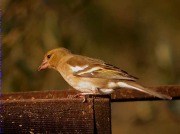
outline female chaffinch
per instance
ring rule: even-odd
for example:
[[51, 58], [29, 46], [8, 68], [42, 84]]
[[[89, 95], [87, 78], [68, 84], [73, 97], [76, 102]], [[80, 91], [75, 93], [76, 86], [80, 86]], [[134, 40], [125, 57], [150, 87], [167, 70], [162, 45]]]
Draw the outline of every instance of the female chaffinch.
[[73, 54], [68, 50], [64, 48], [58, 48], [50, 51], [45, 54], [44, 59], [38, 70], [46, 69], [47, 68], [51, 68], [57, 70], [67, 82], [70, 85], [75, 89], [81, 92], [77, 95], [79, 96], [83, 96], [91, 94], [109, 94], [113, 93], [116, 89], [124, 88], [128, 88], [141, 91], [157, 97], [163, 99], [172, 99], [170, 96], [162, 94], [144, 87], [136, 83], [137, 78], [118, 68], [101, 60]]

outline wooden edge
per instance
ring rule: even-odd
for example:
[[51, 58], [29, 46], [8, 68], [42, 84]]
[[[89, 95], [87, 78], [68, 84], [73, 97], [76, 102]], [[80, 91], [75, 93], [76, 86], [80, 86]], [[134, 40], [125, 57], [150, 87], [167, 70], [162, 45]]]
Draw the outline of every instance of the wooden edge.
[[[158, 98], [142, 92], [130, 89], [120, 89], [122, 90], [117, 90], [116, 92], [111, 95], [111, 102], [115, 102], [128, 101], [144, 101], [159, 100], [163, 100]], [[158, 92], [162, 94], [164, 94], [172, 97], [172, 100], [176, 100], [180, 99], [180, 86], [176, 85], [168, 85], [166, 86], [162, 86], [146, 87], [148, 88]]]
[[[42, 91], [20, 92], [3, 94], [1, 97], [1, 99], [2, 101], [17, 100], [32, 99], [30, 100], [39, 99], [69, 99], [68, 96], [77, 94], [78, 92], [74, 90], [52, 90], [48, 91]], [[121, 89], [119, 90], [118, 90], [111, 95], [111, 102], [115, 102], [130, 101], [143, 101], [148, 100], [146, 101], [153, 100], [161, 100], [156, 97], [146, 94], [142, 92], [130, 89]], [[171, 96], [174, 99], [172, 100], [180, 99], [180, 86], [178, 85], [168, 85], [164, 86], [161, 86], [147, 87], [158, 92]]]
[[78, 93], [79, 92], [77, 92], [74, 90], [68, 91], [70, 90], [51, 90], [47, 91], [47, 90], [45, 91], [38, 91], [22, 92], [8, 93], [2, 94], [1, 100], [3, 101], [18, 100], [24, 100], [31, 99], [29, 100], [40, 99], [71, 99], [70, 95], [74, 95]]

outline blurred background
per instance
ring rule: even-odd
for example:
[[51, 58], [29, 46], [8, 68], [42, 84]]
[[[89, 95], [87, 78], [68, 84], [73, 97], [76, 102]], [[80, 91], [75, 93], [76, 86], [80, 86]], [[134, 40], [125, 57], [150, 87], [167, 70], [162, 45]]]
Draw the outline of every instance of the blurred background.
[[[56, 71], [52, 70], [36, 71], [42, 60], [44, 54], [49, 50], [59, 47], [64, 47], [69, 49], [75, 53], [101, 59], [107, 62], [117, 66], [135, 76], [140, 78], [139, 83], [149, 86], [180, 84], [180, 78], [180, 13], [180, 0], [167, 1], [169, 0], [135, 0], [114, 0], [116, 1], [100, 0], [96, 1], [90, 0], [1, 0], [3, 15], [2, 32], [2, 50], [3, 64], [2, 68], [3, 74], [3, 93], [12, 92], [51, 90], [60, 90], [69, 89], [69, 86]], [[166, 102], [168, 101], [156, 101], [154, 102], [136, 102], [112, 103], [112, 134], [180, 134], [180, 101]]]

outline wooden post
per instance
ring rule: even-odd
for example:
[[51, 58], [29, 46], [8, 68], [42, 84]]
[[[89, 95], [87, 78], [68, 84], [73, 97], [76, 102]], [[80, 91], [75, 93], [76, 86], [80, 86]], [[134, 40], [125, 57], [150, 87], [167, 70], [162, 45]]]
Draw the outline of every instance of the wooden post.
[[95, 133], [97, 132], [99, 134], [111, 134], [111, 106], [110, 99], [108, 98], [103, 98], [105, 99], [99, 98], [95, 99], [94, 100], [94, 110], [95, 108], [94, 115], [95, 115], [94, 118], [95, 123], [94, 123], [95, 125], [94, 130], [95, 128]]

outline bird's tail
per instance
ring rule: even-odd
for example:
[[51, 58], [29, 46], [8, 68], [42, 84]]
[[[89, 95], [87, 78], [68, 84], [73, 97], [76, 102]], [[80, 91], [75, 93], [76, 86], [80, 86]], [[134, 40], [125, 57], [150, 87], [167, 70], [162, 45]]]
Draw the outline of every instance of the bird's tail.
[[140, 85], [133, 81], [127, 81], [125, 82], [119, 82], [117, 83], [120, 87], [133, 89], [138, 90], [142, 92], [147, 93], [151, 95], [155, 96], [162, 99], [170, 100], [173, 98], [167, 95], [162, 94], [157, 92], [144, 87]]

